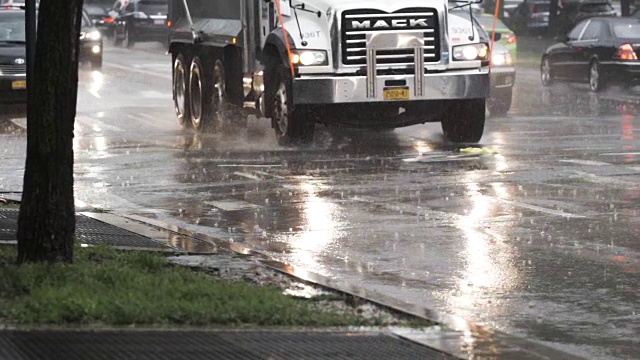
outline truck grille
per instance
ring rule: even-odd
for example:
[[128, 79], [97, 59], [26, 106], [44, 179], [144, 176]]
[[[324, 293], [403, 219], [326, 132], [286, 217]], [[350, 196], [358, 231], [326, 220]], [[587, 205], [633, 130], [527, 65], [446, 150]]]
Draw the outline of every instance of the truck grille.
[[[440, 38], [437, 11], [432, 8], [406, 8], [390, 13], [373, 9], [366, 9], [348, 10], [342, 13], [342, 61], [344, 65], [366, 65], [366, 35], [371, 33], [384, 32], [398, 32], [414, 30], [424, 30], [424, 53], [425, 63], [440, 62]], [[377, 51], [377, 63], [387, 65], [412, 65], [414, 57], [413, 49], [399, 49], [395, 50]]]
[[0, 74], [7, 75], [25, 75], [26, 73], [26, 65], [24, 64], [22, 65], [0, 65]]

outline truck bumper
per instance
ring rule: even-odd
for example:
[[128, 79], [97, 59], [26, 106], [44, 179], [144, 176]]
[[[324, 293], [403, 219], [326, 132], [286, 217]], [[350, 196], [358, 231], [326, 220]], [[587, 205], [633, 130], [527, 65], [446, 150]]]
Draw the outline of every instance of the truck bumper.
[[444, 100], [485, 98], [489, 95], [490, 83], [488, 70], [483, 68], [470, 70], [452, 70], [441, 73], [425, 74], [422, 82], [423, 86], [422, 91], [417, 91], [415, 75], [377, 75], [372, 86], [376, 90], [367, 92], [368, 77], [364, 76], [337, 76], [333, 77], [319, 76], [308, 76], [296, 78], [293, 82], [294, 104], [333, 104], [379, 102], [390, 101], [385, 95], [385, 91], [401, 88], [408, 90], [408, 97], [396, 100], [411, 101]]

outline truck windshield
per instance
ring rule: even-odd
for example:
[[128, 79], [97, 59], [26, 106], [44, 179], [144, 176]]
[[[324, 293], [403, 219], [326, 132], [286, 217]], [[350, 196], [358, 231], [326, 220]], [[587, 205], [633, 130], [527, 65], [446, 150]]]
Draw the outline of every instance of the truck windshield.
[[24, 12], [20, 11], [14, 12], [4, 12], [0, 13], [0, 41], [17, 41], [22, 42], [26, 41], [25, 24], [25, 19]]

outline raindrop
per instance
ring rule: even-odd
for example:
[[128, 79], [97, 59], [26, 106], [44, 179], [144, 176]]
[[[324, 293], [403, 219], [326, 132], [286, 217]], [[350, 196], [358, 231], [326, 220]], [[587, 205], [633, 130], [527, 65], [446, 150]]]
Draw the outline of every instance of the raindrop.
[[293, 229], [291, 228], [289, 228], [289, 232], [293, 232]]
[[535, 303], [533, 302], [529, 302], [528, 304], [529, 308], [533, 308], [535, 307]]
[[265, 200], [266, 205], [267, 204], [269, 203], [269, 199], [267, 197]]

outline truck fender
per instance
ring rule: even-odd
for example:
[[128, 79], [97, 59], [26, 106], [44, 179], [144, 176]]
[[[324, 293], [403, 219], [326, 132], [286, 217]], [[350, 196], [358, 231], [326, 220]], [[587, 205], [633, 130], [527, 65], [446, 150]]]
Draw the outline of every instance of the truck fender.
[[[269, 46], [273, 46], [277, 50], [284, 65], [289, 69], [290, 65], [288, 59], [288, 54], [284, 38], [284, 34], [282, 28], [277, 28], [270, 33], [267, 38], [265, 42], [265, 49]], [[296, 44], [288, 31], [287, 34], [289, 43], [293, 49]], [[267, 56], [270, 54], [263, 52], [263, 56]]]
[[[261, 53], [260, 59], [265, 68], [264, 81], [265, 89], [264, 93], [260, 95], [263, 105], [261, 107], [263, 110], [263, 116], [270, 118], [273, 110], [273, 95], [277, 84], [273, 81], [277, 80], [273, 76], [274, 74], [269, 73], [269, 69], [274, 65], [274, 60], [277, 62], [282, 62], [282, 64], [286, 69], [290, 69], [290, 63], [288, 60], [288, 54], [284, 37], [284, 33], [280, 27], [271, 32], [266, 39], [264, 48]], [[293, 46], [295, 44], [290, 34], [288, 34], [289, 44]]]

